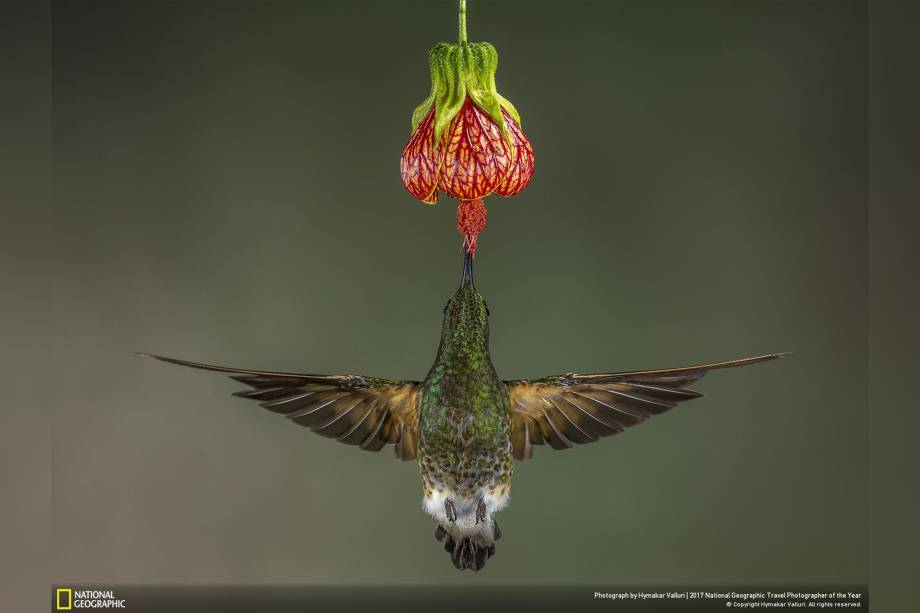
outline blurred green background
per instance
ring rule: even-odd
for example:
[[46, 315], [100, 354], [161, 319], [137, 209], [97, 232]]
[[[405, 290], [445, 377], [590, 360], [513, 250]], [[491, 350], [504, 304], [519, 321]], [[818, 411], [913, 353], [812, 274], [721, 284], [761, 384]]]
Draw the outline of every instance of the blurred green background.
[[862, 2], [469, 2], [469, 37], [494, 43], [500, 52], [498, 90], [516, 104], [537, 153], [537, 173], [528, 190], [512, 200], [491, 199], [477, 263], [477, 285], [491, 307], [493, 361], [505, 379], [563, 372], [667, 367], [782, 350], [801, 352], [782, 362], [711, 374], [698, 387], [707, 397], [602, 443], [562, 453], [543, 448], [516, 470], [513, 504], [500, 515], [504, 537], [484, 573], [459, 575], [432, 536], [433, 522], [421, 512], [417, 466], [333, 443], [228, 394], [238, 388], [220, 376], [155, 364], [130, 354], [139, 350], [243, 367], [422, 378], [435, 354], [442, 307], [460, 275], [460, 244], [449, 199], [431, 209], [413, 200], [401, 186], [397, 159], [409, 132], [409, 113], [428, 91], [426, 51], [435, 41], [455, 39], [455, 2], [60, 2], [54, 6], [53, 96], [56, 215], [47, 238], [64, 257], [54, 269], [54, 325], [71, 331], [52, 345], [55, 361], [69, 364], [46, 393], [53, 404], [53, 580], [70, 583], [590, 584], [612, 585], [864, 583], [867, 577], [866, 298], [866, 23]]

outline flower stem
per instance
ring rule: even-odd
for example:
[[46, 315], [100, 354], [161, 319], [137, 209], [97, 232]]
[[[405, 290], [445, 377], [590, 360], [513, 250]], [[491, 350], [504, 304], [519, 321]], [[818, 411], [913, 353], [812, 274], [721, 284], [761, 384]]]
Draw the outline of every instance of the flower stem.
[[458, 16], [459, 26], [459, 42], [462, 44], [467, 42], [466, 10], [466, 0], [459, 0], [459, 12]]

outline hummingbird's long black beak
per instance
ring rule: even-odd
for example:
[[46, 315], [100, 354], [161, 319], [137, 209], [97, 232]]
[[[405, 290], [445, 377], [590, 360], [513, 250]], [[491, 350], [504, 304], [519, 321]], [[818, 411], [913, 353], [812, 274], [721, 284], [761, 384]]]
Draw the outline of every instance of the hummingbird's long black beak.
[[464, 267], [460, 283], [460, 287], [470, 286], [474, 286], [473, 277], [473, 256], [464, 249]]

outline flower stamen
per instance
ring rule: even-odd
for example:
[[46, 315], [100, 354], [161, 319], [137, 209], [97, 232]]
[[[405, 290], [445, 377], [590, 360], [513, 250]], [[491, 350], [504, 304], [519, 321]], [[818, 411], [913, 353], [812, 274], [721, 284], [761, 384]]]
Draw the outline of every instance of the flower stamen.
[[463, 248], [474, 257], [476, 252], [478, 235], [486, 226], [486, 210], [483, 198], [477, 198], [468, 200], [460, 200], [457, 210], [457, 228], [460, 234], [464, 236]]

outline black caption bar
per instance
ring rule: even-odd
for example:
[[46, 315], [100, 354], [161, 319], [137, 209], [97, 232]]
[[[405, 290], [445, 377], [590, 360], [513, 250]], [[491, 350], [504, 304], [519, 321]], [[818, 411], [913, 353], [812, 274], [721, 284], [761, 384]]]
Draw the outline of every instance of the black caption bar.
[[519, 586], [510, 587], [474, 586], [335, 587], [139, 586], [75, 586], [59, 585], [52, 588], [52, 611], [128, 611], [134, 613], [196, 613], [204, 611], [278, 613], [313, 611], [333, 612], [363, 610], [377, 613], [419, 611], [443, 613], [501, 611], [505, 613], [525, 607], [529, 611], [624, 611], [697, 613], [774, 610], [779, 611], [868, 611], [868, 589], [864, 586], [687, 587], [665, 587], [579, 586], [575, 587]]

